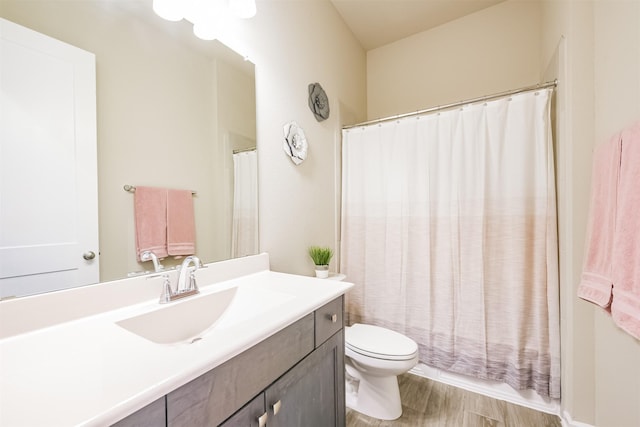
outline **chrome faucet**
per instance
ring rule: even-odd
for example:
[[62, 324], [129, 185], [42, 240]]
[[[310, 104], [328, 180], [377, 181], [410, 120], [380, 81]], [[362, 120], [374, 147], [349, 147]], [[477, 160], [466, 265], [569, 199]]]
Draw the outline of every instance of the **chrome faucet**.
[[153, 251], [144, 251], [140, 256], [140, 260], [144, 262], [149, 261], [149, 260], [153, 261], [154, 269], [156, 273], [161, 271], [164, 270], [164, 266], [159, 262], [158, 258]]
[[[188, 292], [197, 293], [199, 292], [195, 278], [195, 273], [202, 265], [202, 263], [198, 257], [194, 255], [190, 256], [187, 256], [183, 261], [180, 267], [180, 271], [178, 281], [176, 288], [176, 293], [178, 294]], [[189, 269], [190, 264], [194, 264], [193, 268]]]
[[[198, 269], [203, 267], [202, 263], [198, 257], [194, 256], [188, 256], [183, 261], [181, 265], [177, 284], [175, 290], [172, 289], [169, 276], [167, 273], [162, 274], [163, 279], [162, 292], [159, 301], [160, 305], [166, 303], [182, 298], [193, 295], [198, 294], [199, 290], [196, 283], [195, 273]], [[188, 266], [193, 263], [193, 268]], [[151, 277], [159, 277], [155, 275]]]

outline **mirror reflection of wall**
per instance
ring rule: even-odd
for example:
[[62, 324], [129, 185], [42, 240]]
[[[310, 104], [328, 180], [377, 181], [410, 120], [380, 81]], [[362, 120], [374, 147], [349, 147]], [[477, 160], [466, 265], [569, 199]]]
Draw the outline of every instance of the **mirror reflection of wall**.
[[132, 194], [123, 190], [125, 184], [191, 189], [197, 192], [194, 202], [196, 221], [196, 252], [205, 263], [230, 258], [232, 180], [228, 177], [234, 148], [224, 144], [222, 136], [229, 134], [237, 135], [255, 146], [255, 85], [253, 65], [217, 41], [203, 41], [193, 37], [191, 26], [187, 22], [169, 23], [153, 14], [150, 1], [121, 2], [72, 0], [63, 2], [4, 0], [0, 4], [1, 17], [93, 53], [96, 57], [98, 168], [100, 254], [100, 280], [105, 281], [125, 277], [128, 272], [152, 269], [150, 265], [136, 262]]

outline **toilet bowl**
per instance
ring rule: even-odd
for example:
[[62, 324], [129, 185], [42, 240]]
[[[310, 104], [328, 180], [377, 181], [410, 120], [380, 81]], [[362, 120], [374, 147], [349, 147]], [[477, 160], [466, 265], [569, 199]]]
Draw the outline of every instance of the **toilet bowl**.
[[413, 340], [397, 332], [377, 326], [360, 324], [355, 324], [345, 328], [345, 362], [348, 381], [357, 381], [357, 391], [355, 385], [348, 383], [346, 401], [347, 407], [374, 418], [385, 420], [393, 420], [399, 418], [402, 414], [402, 409], [397, 376], [408, 371], [418, 363], [418, 346]]

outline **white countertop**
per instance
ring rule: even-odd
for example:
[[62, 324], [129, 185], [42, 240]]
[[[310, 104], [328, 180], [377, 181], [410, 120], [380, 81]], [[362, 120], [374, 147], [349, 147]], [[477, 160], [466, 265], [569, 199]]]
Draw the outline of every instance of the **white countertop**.
[[115, 322], [159, 306], [156, 299], [108, 311], [5, 338], [0, 341], [0, 425], [6, 427], [29, 426], [104, 426], [114, 423], [249, 348], [347, 291], [352, 284], [279, 273], [267, 270], [205, 286], [200, 283], [202, 295], [233, 286], [245, 292], [268, 290], [286, 295], [273, 306], [246, 311], [228, 309], [218, 325], [193, 344], [156, 344], [119, 327]]

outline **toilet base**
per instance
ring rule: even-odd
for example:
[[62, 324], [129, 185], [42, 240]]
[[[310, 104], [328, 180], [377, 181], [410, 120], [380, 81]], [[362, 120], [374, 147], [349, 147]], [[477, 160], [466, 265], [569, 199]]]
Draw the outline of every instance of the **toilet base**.
[[357, 391], [347, 392], [346, 401], [346, 406], [365, 415], [378, 419], [385, 420], [394, 420], [398, 418], [402, 415], [402, 409], [397, 377], [393, 376], [378, 377], [374, 376], [359, 374]]

